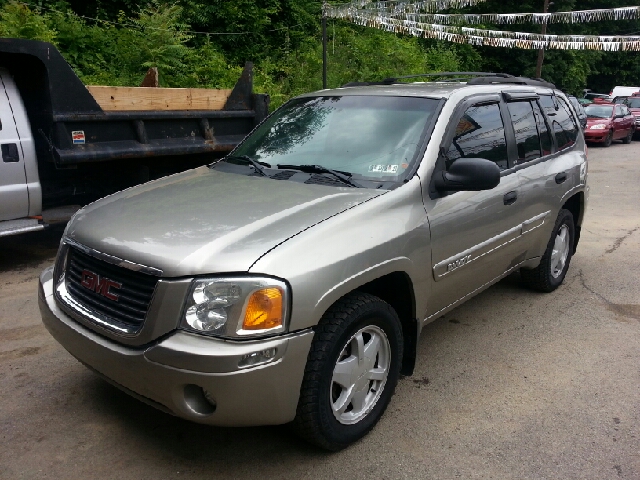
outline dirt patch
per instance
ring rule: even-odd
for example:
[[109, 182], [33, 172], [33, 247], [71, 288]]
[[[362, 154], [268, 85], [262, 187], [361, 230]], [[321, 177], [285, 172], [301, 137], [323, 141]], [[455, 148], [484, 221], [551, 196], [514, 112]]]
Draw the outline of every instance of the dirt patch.
[[41, 325], [32, 325], [32, 326], [12, 328], [10, 329], [4, 329], [0, 330], [0, 342], [10, 341], [23, 340], [32, 338], [45, 333], [46, 329]]
[[40, 354], [43, 350], [43, 347], [26, 347], [4, 352], [0, 352], [0, 363], [8, 360], [13, 360], [21, 358]]

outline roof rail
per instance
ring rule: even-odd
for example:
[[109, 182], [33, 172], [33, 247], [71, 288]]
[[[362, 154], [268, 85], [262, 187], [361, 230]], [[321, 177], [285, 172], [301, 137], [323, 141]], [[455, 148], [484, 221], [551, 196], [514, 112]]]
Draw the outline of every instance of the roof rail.
[[[503, 73], [481, 72], [442, 72], [438, 73], [419, 74], [396, 77], [387, 78], [381, 81], [373, 82], [350, 82], [341, 86], [344, 88], [349, 87], [398, 84], [400, 80], [415, 78], [438, 78], [436, 79], [451, 77], [447, 81], [466, 81], [468, 85], [510, 84], [535, 86], [556, 89], [555, 85], [540, 78], [517, 77], [512, 75]], [[459, 77], [473, 77], [467, 80]]]
[[553, 89], [558, 88], [552, 83], [548, 82], [543, 79], [539, 78], [518, 77], [498, 78], [479, 77], [471, 79], [466, 83], [469, 85], [478, 85], [501, 84], [515, 84], [541, 87]]

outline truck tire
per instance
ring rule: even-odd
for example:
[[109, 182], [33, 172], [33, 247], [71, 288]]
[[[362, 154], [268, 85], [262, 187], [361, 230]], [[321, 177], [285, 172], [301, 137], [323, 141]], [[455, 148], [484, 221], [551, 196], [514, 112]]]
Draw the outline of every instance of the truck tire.
[[605, 139], [603, 145], [605, 147], [610, 147], [613, 141], [613, 131], [610, 131], [608, 135]]
[[531, 269], [521, 269], [521, 277], [525, 285], [535, 290], [548, 293], [553, 291], [561, 285], [566, 275], [572, 257], [575, 234], [575, 226], [573, 216], [569, 210], [561, 209], [559, 213], [550, 239], [545, 252], [538, 267]]
[[362, 292], [352, 292], [335, 303], [324, 315], [315, 329], [315, 336], [309, 353], [302, 384], [296, 417], [292, 424], [294, 431], [306, 441], [331, 451], [341, 450], [366, 435], [376, 424], [384, 412], [395, 390], [402, 362], [403, 344], [401, 324], [397, 314], [391, 306], [379, 298]]

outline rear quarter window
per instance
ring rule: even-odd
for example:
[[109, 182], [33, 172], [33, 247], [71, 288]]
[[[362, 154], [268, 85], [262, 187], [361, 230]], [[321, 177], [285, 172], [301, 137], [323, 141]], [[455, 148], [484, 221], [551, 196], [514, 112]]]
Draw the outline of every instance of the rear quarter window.
[[570, 147], [574, 145], [577, 139], [579, 132], [579, 128], [577, 123], [569, 106], [563, 98], [555, 97], [557, 104], [557, 110], [555, 107], [554, 102], [552, 97], [548, 95], [544, 95], [540, 97], [540, 102], [551, 124], [551, 128], [556, 141], [557, 151], [562, 150]]

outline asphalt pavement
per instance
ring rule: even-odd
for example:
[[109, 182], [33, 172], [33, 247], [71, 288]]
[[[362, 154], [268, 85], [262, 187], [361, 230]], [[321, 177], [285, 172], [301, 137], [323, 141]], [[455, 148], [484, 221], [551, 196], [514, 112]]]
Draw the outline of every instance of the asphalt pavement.
[[[564, 285], [551, 295], [524, 290], [516, 273], [425, 328], [420, 340], [418, 364], [414, 376], [402, 379], [382, 421], [366, 438], [340, 453], [326, 453], [295, 438], [286, 426], [236, 429], [207, 427], [186, 422], [153, 409], [115, 389], [83, 367], [52, 339], [41, 323], [37, 303], [37, 278], [42, 269], [53, 262], [61, 230], [0, 239], [0, 479], [278, 478], [483, 479], [640, 479], [640, 141], [629, 145], [589, 148], [590, 201], [578, 253], [573, 259]], [[261, 398], [255, 398], [255, 409], [261, 408]]]

